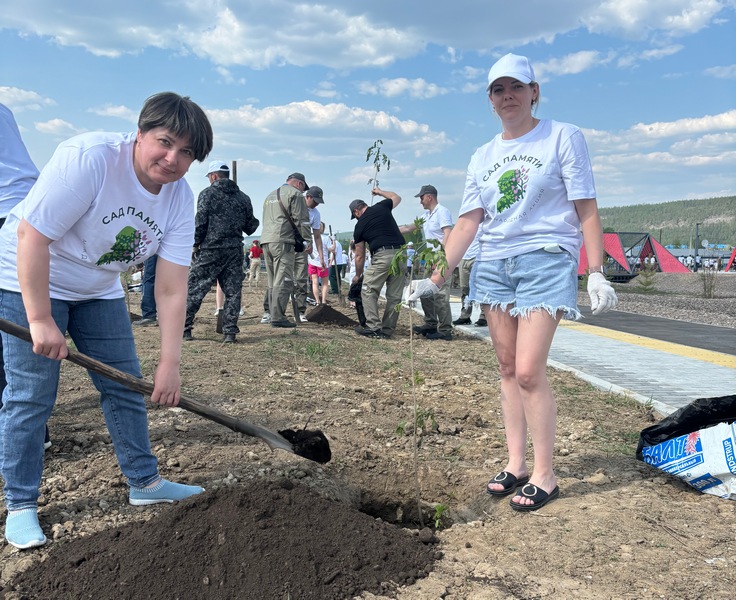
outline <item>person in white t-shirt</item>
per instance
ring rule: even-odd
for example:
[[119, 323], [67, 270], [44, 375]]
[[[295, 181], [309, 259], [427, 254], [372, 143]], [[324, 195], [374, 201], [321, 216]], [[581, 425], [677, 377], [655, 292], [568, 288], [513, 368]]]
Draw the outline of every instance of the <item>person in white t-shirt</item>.
[[[11, 209], [24, 199], [38, 178], [39, 172], [30, 156], [21, 136], [20, 131], [12, 111], [4, 105], [0, 103], [0, 228], [2, 228]], [[1, 397], [6, 385], [5, 373], [2, 358], [2, 345], [0, 341], [0, 407], [2, 407]], [[45, 427], [44, 449], [49, 449], [51, 445], [48, 428]]]
[[[486, 490], [491, 496], [511, 495], [511, 508], [520, 511], [538, 510], [560, 494], [553, 468], [553, 450], [556, 432], [556, 403], [546, 377], [547, 357], [556, 328], [562, 317], [577, 319], [577, 270], [581, 244], [584, 239], [590, 266], [588, 289], [594, 316], [613, 307], [618, 299], [603, 273], [603, 238], [590, 159], [582, 131], [573, 125], [535, 118], [532, 111], [539, 104], [540, 90], [528, 58], [507, 53], [490, 68], [487, 92], [494, 110], [501, 121], [503, 131], [475, 152], [469, 164], [459, 219], [445, 248], [450, 275], [481, 228], [480, 251], [471, 276], [470, 300], [480, 303], [486, 316], [501, 375], [501, 400], [509, 458], [505, 468], [489, 481]], [[434, 292], [445, 283], [445, 275], [435, 271], [430, 278], [417, 282], [409, 301]], [[526, 463], [527, 433], [531, 436], [534, 454], [534, 468], [531, 474]]]
[[[320, 250], [329, 248], [329, 238], [325, 233], [325, 223], [321, 222], [318, 229], [314, 233], [313, 238], [312, 251], [308, 256], [308, 274], [311, 279], [313, 296], [317, 305], [327, 303], [328, 287], [328, 279], [329, 273], [325, 263], [324, 253]], [[320, 279], [321, 281], [321, 293], [320, 290]]]
[[[68, 356], [67, 331], [79, 351], [135, 377], [141, 377], [128, 310], [119, 274], [157, 253], [158, 258], [155, 288], [161, 339], [160, 360], [154, 374], [153, 402], [170, 408], [180, 400], [180, 358], [194, 226], [194, 196], [184, 177], [194, 160], [203, 161], [212, 148], [212, 128], [203, 110], [188, 98], [167, 92], [148, 97], [140, 113], [137, 131], [125, 134], [96, 132], [83, 134], [61, 143], [24, 200], [11, 211], [0, 234], [0, 317], [30, 329], [32, 344], [3, 333], [5, 365], [8, 382], [0, 415], [0, 465], [8, 513], [4, 538], [16, 548], [31, 548], [46, 543], [36, 514], [42, 472], [44, 427], [52, 410], [59, 378], [60, 360]], [[201, 487], [172, 483], [161, 478], [149, 441], [146, 406], [143, 395], [91, 372], [121, 470], [128, 480], [130, 504], [143, 505], [177, 501], [203, 491]]]
[[[299, 315], [294, 316], [302, 322], [307, 322], [306, 313], [310, 277], [308, 265], [312, 263], [308, 260], [308, 256], [316, 256], [323, 266], [327, 268], [326, 248], [323, 247], [322, 238], [320, 233], [321, 215], [318, 206], [324, 203], [322, 187], [312, 186], [304, 192], [312, 234], [312, 246], [311, 253], [303, 252], [295, 253], [294, 294], [297, 304]], [[315, 295], [314, 302], [320, 302]]]
[[[451, 278], [448, 274], [447, 279], [435, 295], [420, 298], [424, 315], [424, 325], [414, 326], [414, 332], [422, 335], [431, 340], [452, 340], [452, 314], [450, 304], [450, 288]], [[415, 196], [420, 199], [421, 206], [424, 208], [422, 229], [425, 243], [432, 248], [437, 245], [430, 240], [436, 240], [443, 248], [453, 227], [453, 220], [450, 210], [438, 202], [437, 189], [432, 185], [424, 185]], [[400, 227], [401, 233], [405, 234], [413, 232], [418, 228], [413, 224]], [[430, 270], [433, 265], [427, 265]]]
[[347, 260], [341, 242], [334, 236], [330, 236], [329, 282], [332, 294], [339, 294], [338, 286], [345, 274], [345, 267]]

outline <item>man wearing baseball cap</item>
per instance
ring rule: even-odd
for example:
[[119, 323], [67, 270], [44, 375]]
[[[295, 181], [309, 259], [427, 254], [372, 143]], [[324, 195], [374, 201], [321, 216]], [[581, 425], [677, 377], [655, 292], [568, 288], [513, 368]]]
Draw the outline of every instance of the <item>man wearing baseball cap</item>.
[[[357, 284], [362, 277], [361, 297], [367, 325], [355, 329], [356, 333], [367, 337], [388, 338], [392, 335], [398, 320], [398, 313], [394, 308], [400, 303], [404, 284], [406, 264], [403, 255], [400, 261], [400, 273], [390, 274], [390, 267], [396, 253], [400, 251], [404, 243], [404, 239], [394, 218], [392, 212], [401, 202], [401, 198], [395, 192], [385, 191], [377, 187], [372, 190], [373, 195], [385, 198], [369, 208], [363, 200], [353, 200], [350, 205], [351, 219], [358, 219], [353, 236], [355, 244], [355, 274], [352, 283]], [[386, 305], [382, 315], [379, 313], [378, 300], [384, 284], [386, 285]], [[371, 264], [364, 274], [366, 243], [371, 253]]]
[[268, 195], [264, 202], [263, 209], [261, 244], [263, 248], [268, 282], [268, 287], [264, 300], [264, 314], [261, 320], [263, 324], [270, 323], [272, 327], [289, 328], [296, 325], [286, 318], [285, 312], [294, 289], [295, 252], [311, 251], [311, 243], [305, 248], [296, 248], [294, 227], [305, 240], [311, 240], [312, 232], [306, 203], [303, 194], [308, 188], [304, 175], [296, 172], [288, 176], [285, 183]]
[[241, 306], [244, 255], [243, 248], [243, 234], [251, 235], [261, 225], [254, 215], [250, 198], [240, 190], [237, 184], [229, 178], [230, 169], [224, 161], [210, 161], [207, 176], [211, 185], [200, 193], [198, 200], [194, 236], [195, 256], [190, 269], [188, 279], [186, 314], [183, 336], [185, 340], [193, 340], [192, 329], [195, 317], [205, 296], [216, 281], [224, 294], [224, 303], [222, 313], [218, 314], [218, 323], [222, 323], [223, 342], [234, 343], [239, 330], [237, 323]]
[[[447, 274], [446, 281], [435, 296], [421, 298], [425, 321], [424, 325], [414, 327], [414, 332], [423, 335], [429, 340], [452, 340], [452, 314], [450, 304], [450, 288], [451, 274]], [[414, 196], [420, 199], [420, 204], [424, 208], [422, 229], [425, 242], [429, 247], [433, 247], [431, 240], [436, 240], [443, 248], [453, 226], [452, 216], [450, 210], [438, 202], [436, 187], [430, 184], [421, 186], [420, 192]], [[400, 227], [402, 234], [411, 233], [417, 229], [416, 225], [411, 224]], [[427, 265], [430, 273], [433, 265]]]

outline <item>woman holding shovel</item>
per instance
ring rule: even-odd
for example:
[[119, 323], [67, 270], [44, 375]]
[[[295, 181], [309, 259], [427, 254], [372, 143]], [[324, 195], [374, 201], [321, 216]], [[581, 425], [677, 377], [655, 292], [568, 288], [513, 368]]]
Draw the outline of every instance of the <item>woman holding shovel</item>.
[[[547, 358], [554, 334], [562, 317], [578, 319], [577, 296], [577, 267], [583, 237], [591, 266], [587, 285], [594, 315], [616, 306], [616, 294], [602, 273], [603, 240], [590, 159], [582, 131], [572, 125], [534, 117], [533, 112], [540, 100], [539, 86], [527, 57], [508, 54], [497, 61], [489, 71], [487, 92], [495, 113], [501, 120], [503, 132], [475, 152], [468, 167], [465, 190], [459, 218], [445, 249], [448, 267], [444, 273], [435, 271], [428, 280], [419, 281], [409, 301], [436, 292], [457, 266], [481, 227], [479, 254], [471, 276], [469, 300], [479, 303], [487, 320], [501, 375], [501, 400], [509, 458], [505, 468], [490, 480], [485, 490], [492, 496], [511, 496], [511, 508], [520, 511], [537, 510], [560, 495], [552, 462], [556, 425], [556, 404], [546, 377]], [[531, 472], [526, 463], [527, 433], [531, 437], [534, 453], [534, 468]]]
[[[61, 143], [26, 198], [12, 210], [0, 234], [0, 318], [31, 329], [32, 345], [3, 333], [4, 363], [8, 381], [0, 414], [0, 464], [8, 513], [5, 530], [6, 541], [18, 548], [29, 548], [46, 543], [37, 517], [37, 502], [43, 467], [43, 431], [55, 400], [61, 360], [67, 356], [66, 331], [82, 353], [134, 376], [141, 374], [119, 274], [157, 253], [158, 257], [155, 291], [161, 338], [160, 360], [155, 372], [152, 401], [163, 406], [177, 406], [180, 395], [180, 357], [194, 225], [194, 196], [183, 178], [194, 160], [203, 161], [212, 149], [212, 128], [202, 109], [188, 98], [167, 92], [148, 97], [140, 113], [137, 131], [127, 134], [87, 133]], [[93, 382], [100, 393], [103, 412], [121, 470], [128, 480], [130, 504], [143, 505], [177, 501], [204, 490], [200, 487], [172, 483], [159, 477], [156, 457], [151, 453], [145, 403], [142, 394], [90, 372]]]

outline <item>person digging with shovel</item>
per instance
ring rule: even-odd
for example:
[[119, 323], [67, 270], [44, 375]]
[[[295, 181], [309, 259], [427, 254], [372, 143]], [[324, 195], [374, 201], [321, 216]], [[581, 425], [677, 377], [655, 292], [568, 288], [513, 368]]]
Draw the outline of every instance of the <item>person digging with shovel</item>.
[[[157, 253], [155, 292], [161, 340], [160, 360], [154, 375], [153, 402], [173, 408], [180, 400], [180, 358], [187, 292], [187, 279], [194, 229], [194, 194], [183, 178], [194, 160], [202, 162], [212, 149], [213, 131], [203, 110], [188, 98], [167, 91], [147, 98], [140, 114], [137, 131], [125, 134], [97, 132], [82, 134], [60, 144], [27, 197], [12, 210], [0, 234], [0, 318], [30, 329], [32, 345], [3, 332], [4, 362], [8, 383], [0, 412], [0, 464], [7, 510], [5, 539], [20, 550], [43, 545], [47, 541], [38, 521], [37, 508], [43, 465], [43, 431], [55, 401], [61, 362], [70, 352], [64, 335], [67, 331], [79, 351], [138, 378], [141, 374], [128, 312], [119, 274]], [[130, 504], [143, 505], [177, 501], [204, 491], [201, 487], [173, 483], [161, 478], [150, 445], [144, 395], [89, 371], [101, 398], [101, 405], [120, 468], [128, 480]]]

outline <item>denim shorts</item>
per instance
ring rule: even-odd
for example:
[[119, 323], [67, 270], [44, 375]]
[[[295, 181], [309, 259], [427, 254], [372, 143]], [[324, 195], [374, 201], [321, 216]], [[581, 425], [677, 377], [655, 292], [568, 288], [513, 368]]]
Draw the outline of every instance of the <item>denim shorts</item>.
[[578, 279], [577, 275], [578, 263], [569, 252], [561, 249], [557, 252], [551, 252], [541, 249], [521, 255], [504, 259], [488, 261], [476, 260], [471, 276], [469, 300], [481, 305], [488, 305], [493, 309], [499, 308], [503, 311], [512, 306], [509, 315], [515, 317], [527, 317], [530, 312], [544, 310], [554, 317], [560, 310], [566, 319], [577, 320], [582, 318], [577, 306]]

